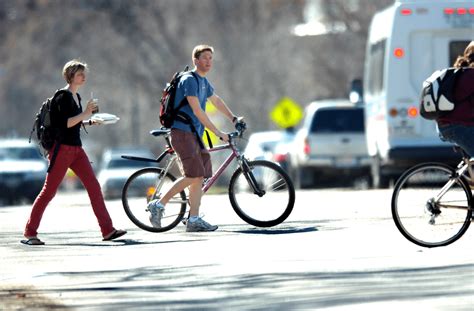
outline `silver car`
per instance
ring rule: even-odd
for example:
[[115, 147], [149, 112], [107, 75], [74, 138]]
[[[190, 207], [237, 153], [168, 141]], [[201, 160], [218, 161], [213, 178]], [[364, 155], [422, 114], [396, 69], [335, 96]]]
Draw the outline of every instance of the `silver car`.
[[105, 199], [117, 199], [121, 197], [123, 187], [127, 179], [135, 172], [139, 169], [150, 166], [156, 166], [156, 163], [151, 162], [137, 161], [125, 159], [120, 156], [125, 155], [129, 155], [139, 157], [155, 159], [155, 157], [150, 150], [138, 147], [136, 148], [131, 147], [129, 148], [114, 148], [106, 150], [103, 154], [101, 162], [101, 168], [98, 174], [98, 180], [102, 190]]
[[28, 142], [28, 139], [4, 139], [0, 141], [0, 205], [21, 203], [25, 201], [29, 203], [33, 202], [40, 191], [44, 183], [47, 169], [47, 163], [46, 159], [42, 157], [36, 145]]

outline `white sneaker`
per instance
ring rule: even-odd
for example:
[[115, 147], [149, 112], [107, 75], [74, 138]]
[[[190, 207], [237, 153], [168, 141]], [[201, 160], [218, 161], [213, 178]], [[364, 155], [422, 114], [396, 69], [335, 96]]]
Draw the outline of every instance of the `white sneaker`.
[[209, 224], [200, 217], [196, 218], [198, 219], [193, 220], [190, 217], [187, 221], [186, 228], [186, 232], [205, 232], [214, 231], [218, 229], [218, 226]]
[[164, 205], [160, 203], [158, 199], [156, 199], [149, 202], [147, 207], [150, 213], [149, 220], [153, 227], [157, 228], [161, 228], [161, 219], [164, 214]]

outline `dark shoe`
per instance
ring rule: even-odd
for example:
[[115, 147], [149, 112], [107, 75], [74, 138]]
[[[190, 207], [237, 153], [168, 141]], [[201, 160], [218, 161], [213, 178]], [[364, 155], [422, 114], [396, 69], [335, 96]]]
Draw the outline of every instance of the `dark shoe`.
[[124, 230], [114, 230], [114, 231], [105, 237], [104, 237], [103, 241], [110, 241], [118, 238], [126, 234], [128, 232]]
[[36, 237], [31, 237], [26, 240], [21, 240], [21, 243], [27, 245], [45, 245], [45, 243]]

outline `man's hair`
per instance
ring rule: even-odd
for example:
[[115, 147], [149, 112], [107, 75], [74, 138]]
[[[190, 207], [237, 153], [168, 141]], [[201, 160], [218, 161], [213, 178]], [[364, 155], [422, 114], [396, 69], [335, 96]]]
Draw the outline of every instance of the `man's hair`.
[[77, 59], [72, 59], [74, 60], [69, 61], [64, 65], [62, 73], [67, 83], [71, 83], [74, 76], [78, 71], [87, 71], [88, 67], [86, 63], [84, 63]]
[[214, 48], [211, 46], [203, 44], [197, 46], [193, 49], [192, 56], [193, 60], [195, 59], [199, 59], [200, 55], [204, 52], [208, 51], [212, 53], [213, 54], [214, 52]]

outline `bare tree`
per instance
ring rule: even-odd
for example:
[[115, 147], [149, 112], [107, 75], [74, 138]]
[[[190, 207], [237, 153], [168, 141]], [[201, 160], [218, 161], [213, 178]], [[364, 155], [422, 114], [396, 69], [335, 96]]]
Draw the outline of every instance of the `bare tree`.
[[3, 117], [0, 126], [0, 134], [28, 135], [33, 117], [43, 100], [65, 84], [61, 76], [62, 65], [69, 59], [78, 57], [90, 64], [91, 69], [87, 85], [80, 91], [86, 99], [92, 90], [100, 100], [101, 111], [118, 114], [122, 119], [117, 125], [91, 129], [89, 135], [106, 146], [137, 144], [159, 147], [156, 141], [147, 134], [150, 129], [158, 126], [158, 101], [162, 89], [173, 73], [191, 64], [191, 50], [196, 44], [207, 43], [216, 47], [215, 67], [209, 78], [216, 90], [237, 113], [245, 115], [252, 131], [277, 128], [268, 117], [269, 112], [281, 97], [288, 96], [303, 105], [318, 98], [347, 96], [347, 86], [352, 78], [362, 75], [367, 27], [373, 13], [388, 4], [390, 0], [370, 1], [321, 0], [325, 19], [343, 21], [347, 28], [345, 32], [323, 36], [299, 37], [292, 35], [291, 28], [302, 22], [306, 2], [302, 0], [199, 0], [133, 0], [61, 1], [5, 0], [0, 3], [0, 28], [8, 30], [0, 32], [0, 112]]

